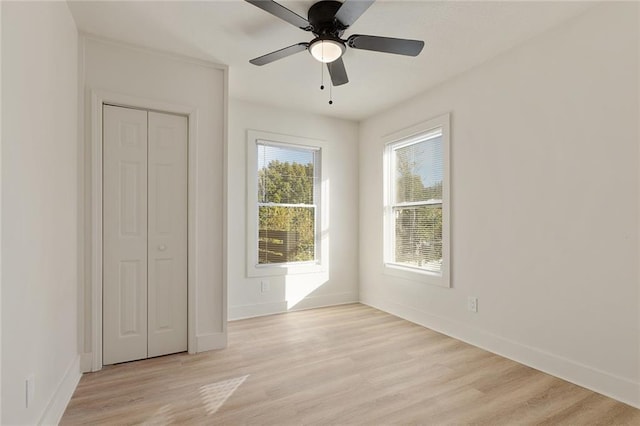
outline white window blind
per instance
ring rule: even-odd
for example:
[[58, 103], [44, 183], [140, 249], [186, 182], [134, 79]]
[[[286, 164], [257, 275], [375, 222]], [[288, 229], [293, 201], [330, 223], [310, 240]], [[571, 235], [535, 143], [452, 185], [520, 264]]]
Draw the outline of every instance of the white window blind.
[[406, 140], [402, 140], [389, 146], [391, 158], [388, 176], [392, 179], [390, 186], [390, 204], [389, 227], [393, 233], [391, 237], [392, 246], [390, 262], [400, 265], [420, 269], [439, 274], [442, 272], [443, 254], [443, 186], [444, 178], [442, 129]]
[[258, 265], [314, 261], [316, 256], [317, 195], [319, 150], [309, 149], [270, 143], [265, 141], [257, 141], [257, 159], [258, 239]]

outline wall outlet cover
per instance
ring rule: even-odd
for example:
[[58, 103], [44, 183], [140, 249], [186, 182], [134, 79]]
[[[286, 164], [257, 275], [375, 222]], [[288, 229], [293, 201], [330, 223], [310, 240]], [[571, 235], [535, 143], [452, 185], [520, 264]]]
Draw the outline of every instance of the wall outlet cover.
[[477, 313], [478, 311], [478, 299], [475, 297], [469, 296], [468, 299], [468, 310], [471, 312]]

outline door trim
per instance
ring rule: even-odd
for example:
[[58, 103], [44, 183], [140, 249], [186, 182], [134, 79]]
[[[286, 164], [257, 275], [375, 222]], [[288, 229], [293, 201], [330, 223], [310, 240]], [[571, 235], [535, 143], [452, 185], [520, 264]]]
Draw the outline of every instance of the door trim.
[[102, 317], [103, 313], [102, 302], [102, 276], [103, 272], [102, 249], [102, 230], [103, 222], [102, 201], [103, 181], [102, 158], [103, 132], [102, 112], [103, 104], [171, 113], [188, 117], [188, 151], [187, 155], [188, 185], [187, 195], [188, 201], [187, 210], [188, 230], [187, 234], [188, 260], [187, 270], [188, 312], [188, 352], [192, 354], [197, 352], [196, 329], [197, 308], [196, 299], [196, 218], [196, 146], [199, 112], [197, 108], [152, 100], [99, 90], [91, 90], [91, 222], [91, 293], [91, 342], [92, 354], [91, 371], [99, 371], [103, 366], [102, 361]]

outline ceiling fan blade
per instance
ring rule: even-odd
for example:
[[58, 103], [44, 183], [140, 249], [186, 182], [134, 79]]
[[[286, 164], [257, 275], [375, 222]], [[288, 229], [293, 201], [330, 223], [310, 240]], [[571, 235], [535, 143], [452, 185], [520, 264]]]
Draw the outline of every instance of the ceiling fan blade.
[[287, 47], [250, 60], [249, 62], [255, 65], [261, 66], [300, 52], [308, 49], [309, 43], [299, 43], [294, 45]]
[[336, 14], [336, 19], [346, 27], [350, 26], [373, 4], [375, 0], [345, 0], [344, 2]]
[[338, 58], [338, 59], [334, 61], [327, 64], [328, 70], [331, 77], [332, 82], [333, 86], [339, 86], [348, 83], [348, 79], [345, 67], [342, 58]]
[[347, 40], [348, 46], [356, 49], [360, 49], [411, 56], [417, 56], [422, 50], [424, 46], [424, 41], [384, 37], [365, 35], [352, 35]]
[[311, 31], [311, 27], [307, 19], [306, 19], [276, 2], [272, 0], [244, 0], [247, 2], [279, 18], [297, 27], [307, 31]]

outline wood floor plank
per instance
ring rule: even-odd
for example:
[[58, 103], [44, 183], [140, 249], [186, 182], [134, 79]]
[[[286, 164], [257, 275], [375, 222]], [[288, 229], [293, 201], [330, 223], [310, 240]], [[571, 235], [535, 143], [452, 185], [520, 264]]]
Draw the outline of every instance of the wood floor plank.
[[102, 371], [83, 375], [61, 421], [63, 425], [179, 424], [274, 425], [327, 424], [584, 425], [640, 425], [640, 410], [364, 305], [353, 304], [229, 322], [229, 345], [227, 349], [193, 355], [179, 354], [106, 367]]

